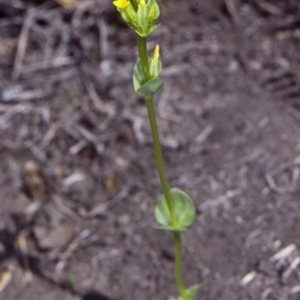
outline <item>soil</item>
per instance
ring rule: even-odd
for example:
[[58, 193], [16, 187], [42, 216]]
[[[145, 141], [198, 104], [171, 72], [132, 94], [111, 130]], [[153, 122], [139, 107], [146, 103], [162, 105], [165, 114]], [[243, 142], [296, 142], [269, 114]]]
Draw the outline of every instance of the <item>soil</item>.
[[[0, 4], [0, 209], [0, 298], [12, 300], [47, 300], [54, 299], [77, 300], [128, 300], [169, 299], [178, 295], [173, 278], [173, 239], [171, 234], [156, 230], [152, 209], [161, 192], [152, 151], [152, 143], [145, 105], [133, 92], [131, 74], [137, 55], [135, 34], [126, 27], [108, 0], [79, 1], [76, 7], [67, 6], [71, 1], [40, 1], [2, 0]], [[191, 0], [161, 1], [160, 28], [149, 39], [149, 50], [159, 43], [162, 51], [164, 89], [156, 98], [156, 108], [169, 183], [186, 191], [193, 199], [197, 208], [197, 221], [183, 236], [184, 249], [183, 274], [187, 286], [202, 282], [206, 285], [198, 294], [198, 299], [213, 300], [271, 300], [300, 299], [300, 204], [299, 200], [300, 148], [299, 134], [300, 126], [300, 5], [298, 0]]]

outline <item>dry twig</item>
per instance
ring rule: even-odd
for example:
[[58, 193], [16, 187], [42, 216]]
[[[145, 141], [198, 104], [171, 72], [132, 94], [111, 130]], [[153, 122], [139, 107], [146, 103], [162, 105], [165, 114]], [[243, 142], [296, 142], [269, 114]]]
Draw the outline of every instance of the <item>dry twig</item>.
[[23, 26], [19, 40], [15, 59], [12, 78], [14, 80], [18, 79], [21, 72], [22, 65], [25, 54], [28, 41], [28, 37], [30, 26], [33, 20], [33, 9], [35, 8], [29, 8], [26, 13], [23, 24]]

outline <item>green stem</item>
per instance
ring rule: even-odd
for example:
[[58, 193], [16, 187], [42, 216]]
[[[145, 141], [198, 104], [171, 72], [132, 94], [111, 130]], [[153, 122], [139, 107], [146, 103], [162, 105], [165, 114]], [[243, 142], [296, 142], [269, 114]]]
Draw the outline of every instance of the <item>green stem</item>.
[[176, 282], [178, 289], [182, 296], [186, 298], [188, 296], [182, 280], [181, 261], [182, 263], [182, 250], [181, 233], [179, 232], [174, 232], [175, 246], [176, 250], [175, 257], [175, 274]]
[[147, 38], [138, 36], [138, 48], [140, 60], [144, 70], [146, 79], [148, 80], [149, 76], [149, 64], [148, 59], [147, 46], [146, 39]]
[[[168, 183], [165, 172], [164, 165], [160, 143], [159, 135], [154, 106], [153, 101], [153, 97], [146, 99], [145, 98], [147, 107], [149, 120], [151, 128], [154, 149], [154, 153], [159, 176], [164, 195], [166, 199], [167, 204], [170, 214], [172, 224], [176, 226], [176, 222], [173, 210], [171, 196]], [[148, 58], [146, 38], [138, 36], [138, 47], [140, 60], [144, 70], [146, 79], [150, 78], [149, 77], [149, 63]]]
[[[166, 176], [162, 154], [157, 123], [156, 118], [153, 97], [148, 97], [150, 98], [145, 99], [148, 112], [149, 121], [150, 123], [153, 142], [154, 152], [157, 168], [161, 184], [168, 208], [170, 215], [172, 225], [176, 227], [176, 221], [172, 204], [171, 194]], [[182, 254], [182, 247], [181, 236], [180, 232], [174, 232], [175, 246], [176, 250], [175, 259], [175, 273], [176, 283], [179, 291], [183, 297], [187, 298], [187, 293], [182, 280], [181, 270]], [[140, 60], [144, 71], [146, 80], [150, 79], [149, 78], [149, 66], [147, 48], [146, 38], [138, 36], [138, 47]]]
[[156, 161], [159, 176], [164, 195], [166, 199], [167, 204], [170, 214], [172, 224], [175, 225], [175, 218], [172, 203], [170, 191], [168, 183], [165, 172], [160, 143], [159, 136], [158, 128], [156, 120], [153, 98], [148, 98], [150, 99], [146, 99], [146, 102], [151, 129], [153, 141], [154, 153]]

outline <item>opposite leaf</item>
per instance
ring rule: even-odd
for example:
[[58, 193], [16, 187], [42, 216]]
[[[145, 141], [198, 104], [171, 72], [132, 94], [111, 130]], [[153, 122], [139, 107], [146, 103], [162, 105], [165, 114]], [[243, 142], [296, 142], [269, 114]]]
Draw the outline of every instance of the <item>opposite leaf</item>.
[[180, 296], [177, 298], [172, 298], [169, 300], [196, 300], [196, 295], [197, 291], [205, 286], [205, 283], [200, 283], [202, 284], [197, 284], [186, 289], [185, 291], [187, 295], [185, 296]]
[[152, 79], [148, 81], [146, 81], [146, 77], [141, 63], [139, 59], [135, 65], [133, 75], [133, 83], [135, 92], [140, 96], [146, 98], [153, 97], [153, 95], [157, 93], [162, 87], [163, 85], [163, 81], [158, 77]]
[[163, 85], [163, 81], [159, 78], [155, 78], [151, 80], [142, 85], [136, 92], [139, 96], [146, 98], [152, 97], [161, 89]]
[[146, 77], [144, 73], [144, 71], [140, 60], [139, 58], [134, 67], [133, 76], [133, 83], [135, 92], [137, 93], [138, 89], [146, 82]]
[[190, 197], [186, 193], [181, 190], [177, 188], [172, 188], [170, 191], [175, 221], [172, 222], [170, 212], [164, 194], [160, 197], [155, 207], [155, 215], [157, 222], [161, 225], [160, 229], [179, 231], [183, 231], [187, 229], [193, 222], [195, 218], [196, 213], [194, 204]]
[[203, 288], [205, 285], [205, 283], [200, 283], [202, 284], [197, 284], [192, 286], [188, 288], [187, 289], [186, 291], [188, 294], [189, 295], [187, 299], [184, 300], [195, 300], [196, 294], [197, 293], [199, 289]]

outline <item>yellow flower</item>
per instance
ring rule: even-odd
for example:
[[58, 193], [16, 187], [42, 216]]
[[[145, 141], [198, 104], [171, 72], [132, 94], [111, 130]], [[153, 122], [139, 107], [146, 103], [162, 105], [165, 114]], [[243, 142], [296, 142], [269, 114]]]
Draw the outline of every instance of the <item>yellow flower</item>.
[[139, 0], [139, 5], [142, 6], [146, 5], [146, 4], [145, 0]]
[[159, 53], [159, 45], [156, 45], [156, 46], [153, 52], [152, 59], [153, 60], [158, 60], [160, 54]]
[[132, 3], [128, 0], [115, 0], [114, 2], [113, 0], [113, 5], [120, 9], [125, 9]]

